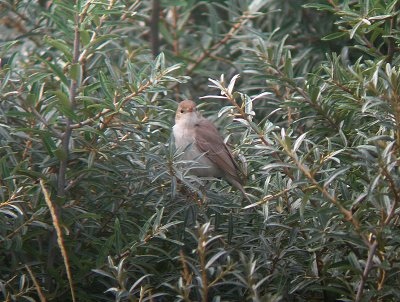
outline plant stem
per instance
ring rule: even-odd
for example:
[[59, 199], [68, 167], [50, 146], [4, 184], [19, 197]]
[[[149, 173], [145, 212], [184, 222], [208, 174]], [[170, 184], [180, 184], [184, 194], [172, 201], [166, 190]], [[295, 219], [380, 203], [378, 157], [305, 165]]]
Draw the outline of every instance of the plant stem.
[[360, 302], [363, 294], [364, 287], [370, 271], [372, 267], [373, 258], [375, 254], [378, 244], [377, 240], [373, 240], [375, 241], [369, 246], [369, 252], [367, 260], [361, 280], [357, 290], [356, 299], [355, 297], [355, 302]]
[[[69, 145], [72, 134], [73, 127], [71, 127], [72, 123], [72, 118], [67, 116], [65, 131], [62, 136], [61, 147], [63, 153], [63, 157], [60, 161], [60, 165], [58, 175], [57, 194], [59, 198], [64, 199], [65, 195], [66, 172], [67, 168], [69, 153]], [[76, 14], [75, 21], [75, 29], [73, 49], [73, 55], [72, 64], [77, 64], [79, 57], [79, 41], [80, 37], [79, 32], [79, 14]], [[76, 79], [71, 79], [71, 82], [69, 90], [69, 100], [72, 110], [74, 109], [77, 92], [78, 83]]]

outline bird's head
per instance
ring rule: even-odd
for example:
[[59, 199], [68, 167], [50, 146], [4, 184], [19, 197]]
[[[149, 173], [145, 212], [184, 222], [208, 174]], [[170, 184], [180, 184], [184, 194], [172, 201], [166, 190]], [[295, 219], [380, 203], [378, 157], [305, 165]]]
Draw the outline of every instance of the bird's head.
[[182, 120], [185, 120], [195, 122], [199, 116], [199, 114], [197, 110], [196, 105], [193, 101], [189, 100], [185, 100], [181, 102], [180, 101], [178, 108], [176, 112], [175, 121], [178, 122]]

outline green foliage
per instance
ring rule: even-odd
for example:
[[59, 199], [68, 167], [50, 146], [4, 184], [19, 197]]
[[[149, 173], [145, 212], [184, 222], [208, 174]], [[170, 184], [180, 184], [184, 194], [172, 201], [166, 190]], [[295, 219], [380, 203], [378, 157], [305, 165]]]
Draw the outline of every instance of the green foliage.
[[[400, 299], [399, 281], [400, 133], [400, 88], [398, 12], [398, 1], [282, 1], [278, 0], [174, 1], [34, 1], [1, 1], [0, 80], [0, 295], [5, 301], [212, 301], [396, 301]], [[247, 178], [246, 191], [253, 202], [249, 204], [224, 181], [200, 179], [189, 174], [190, 164], [182, 160], [170, 137], [177, 100], [201, 98], [203, 114], [216, 123], [240, 161]]]

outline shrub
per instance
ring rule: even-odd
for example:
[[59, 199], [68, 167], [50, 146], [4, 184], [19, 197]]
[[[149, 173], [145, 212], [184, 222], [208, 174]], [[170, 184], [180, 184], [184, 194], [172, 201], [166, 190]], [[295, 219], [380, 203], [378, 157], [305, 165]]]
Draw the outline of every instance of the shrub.
[[[276, 0], [178, 1], [21, 1], [6, 1], [0, 4], [3, 32], [0, 48], [0, 157], [0, 291], [5, 301], [182, 301], [321, 301], [376, 300], [395, 301], [399, 299], [399, 212], [400, 196], [399, 159], [400, 138], [398, 1], [280, 1]], [[189, 173], [171, 139], [171, 129], [178, 99], [199, 98], [204, 115], [216, 123], [239, 159], [247, 178], [246, 190], [253, 203], [249, 204], [224, 181], [213, 180], [207, 184]]]

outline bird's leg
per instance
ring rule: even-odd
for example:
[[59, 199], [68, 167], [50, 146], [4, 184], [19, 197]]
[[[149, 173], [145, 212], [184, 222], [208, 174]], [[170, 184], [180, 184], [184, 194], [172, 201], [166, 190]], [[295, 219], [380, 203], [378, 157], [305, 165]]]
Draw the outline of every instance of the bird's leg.
[[206, 186], [207, 185], [201, 185], [199, 188], [199, 205], [201, 205], [201, 206], [207, 203]]
[[200, 181], [195, 187], [196, 187], [195, 191], [193, 192], [194, 198], [200, 207], [207, 203], [206, 185], [202, 182], [204, 181]]
[[192, 200], [196, 202], [199, 206], [203, 206], [203, 205], [205, 201], [205, 195], [201, 190], [197, 190], [195, 191], [189, 190], [189, 194]]

